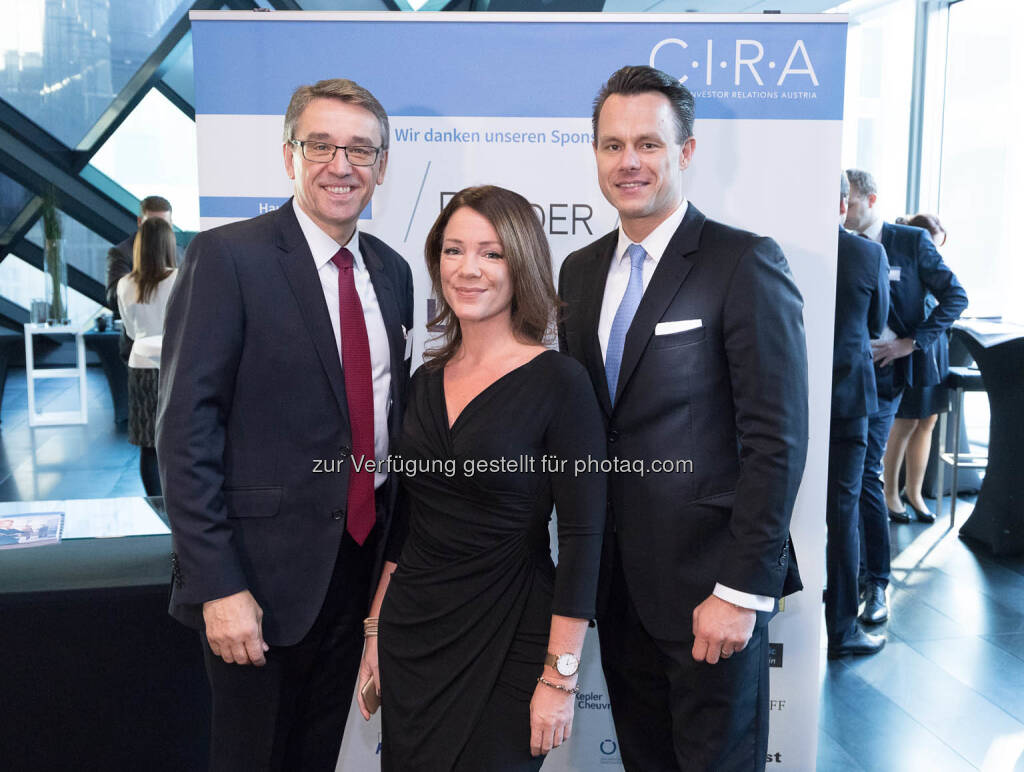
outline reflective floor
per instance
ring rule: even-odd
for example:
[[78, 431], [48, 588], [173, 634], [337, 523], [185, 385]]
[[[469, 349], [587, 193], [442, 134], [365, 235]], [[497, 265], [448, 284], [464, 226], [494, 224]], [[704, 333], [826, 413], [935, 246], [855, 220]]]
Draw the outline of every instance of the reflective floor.
[[[113, 418], [113, 407], [106, 379], [99, 367], [89, 367], [87, 371], [88, 425], [29, 428], [25, 370], [13, 368], [9, 371], [0, 409], [0, 501], [99, 498], [145, 495], [138, 469], [139, 449], [128, 443], [126, 430], [117, 431]], [[78, 408], [77, 381], [70, 379], [36, 381], [36, 410], [74, 410]]]
[[[1024, 557], [996, 558], [967, 546], [949, 526], [944, 512], [936, 524], [893, 525], [893, 579], [890, 592], [891, 620], [880, 628], [888, 633], [888, 646], [878, 656], [827, 662], [822, 650], [822, 685], [818, 770], [914, 771], [979, 770], [1024, 770]], [[140, 496], [144, 493], [138, 473], [138, 451], [114, 425], [112, 405], [104, 376], [98, 368], [89, 368], [89, 421], [88, 425], [29, 429], [24, 369], [10, 371], [0, 413], [0, 501]], [[77, 392], [73, 381], [40, 382], [37, 393], [39, 403], [50, 409], [76, 409]], [[970, 515], [971, 497], [958, 503], [958, 526]]]

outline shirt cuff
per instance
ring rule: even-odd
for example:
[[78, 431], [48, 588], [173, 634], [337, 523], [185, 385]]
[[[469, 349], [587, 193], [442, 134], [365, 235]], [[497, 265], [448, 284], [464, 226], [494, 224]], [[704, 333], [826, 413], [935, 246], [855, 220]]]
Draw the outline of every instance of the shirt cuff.
[[733, 604], [750, 610], [770, 612], [775, 610], [775, 598], [769, 596], [755, 595], [735, 590], [720, 584], [716, 583], [713, 593], [716, 597]]

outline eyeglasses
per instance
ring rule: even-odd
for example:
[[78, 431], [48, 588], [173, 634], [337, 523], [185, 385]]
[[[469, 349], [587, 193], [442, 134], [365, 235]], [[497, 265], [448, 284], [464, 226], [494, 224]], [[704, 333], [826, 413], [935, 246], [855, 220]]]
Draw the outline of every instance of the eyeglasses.
[[354, 166], [372, 166], [376, 161], [380, 152], [381, 148], [369, 146], [338, 146], [327, 142], [310, 140], [303, 141], [292, 139], [290, 143], [300, 146], [304, 158], [308, 161], [316, 163], [328, 163], [334, 160], [337, 150], [344, 150], [347, 161]]

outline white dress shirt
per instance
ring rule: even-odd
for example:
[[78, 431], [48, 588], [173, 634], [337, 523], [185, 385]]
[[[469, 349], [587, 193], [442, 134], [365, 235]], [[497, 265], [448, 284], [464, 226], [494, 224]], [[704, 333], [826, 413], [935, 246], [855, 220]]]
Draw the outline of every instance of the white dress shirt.
[[[311, 252], [322, 287], [341, 362], [340, 306], [338, 281], [339, 269], [331, 260], [341, 246], [345, 246], [353, 255], [354, 284], [359, 297], [367, 330], [371, 358], [374, 413], [374, 451], [376, 459], [382, 462], [387, 458], [389, 450], [388, 417], [390, 405], [390, 349], [385, 325], [369, 272], [359, 249], [358, 226], [347, 244], [340, 245], [319, 227], [302, 209], [298, 204], [294, 202], [293, 209]], [[376, 471], [375, 476], [375, 487], [379, 488], [387, 478], [387, 471]]]
[[[177, 275], [176, 269], [159, 283], [146, 303], [138, 303], [138, 286], [133, 276], [129, 274], [122, 276], [116, 287], [117, 300], [126, 335], [135, 342], [151, 338], [162, 338], [166, 306]], [[159, 351], [152, 346], [156, 341], [151, 340], [149, 348], [140, 345], [137, 351], [134, 344], [129, 357], [128, 366], [139, 369], [158, 369], [160, 365]]]
[[[631, 267], [626, 255], [627, 248], [634, 242], [628, 237], [620, 224], [618, 242], [608, 272], [599, 322], [598, 333], [603, 360], [607, 359], [607, 350], [613, 320], [627, 288]], [[643, 264], [643, 286], [645, 293], [655, 269], [689, 208], [685, 197], [678, 208], [664, 221], [655, 228], [640, 244], [647, 254]], [[748, 609], [770, 611], [774, 609], [775, 601], [773, 597], [748, 594], [716, 583], [713, 594], [723, 600]]]

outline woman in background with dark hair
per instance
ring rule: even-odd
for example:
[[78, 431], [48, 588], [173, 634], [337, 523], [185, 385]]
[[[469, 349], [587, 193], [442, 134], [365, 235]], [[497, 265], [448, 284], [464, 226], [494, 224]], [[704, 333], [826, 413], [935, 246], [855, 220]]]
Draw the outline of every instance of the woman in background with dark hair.
[[166, 305], [177, 273], [175, 268], [177, 252], [173, 231], [168, 222], [161, 218], [147, 218], [140, 226], [133, 245], [133, 270], [118, 281], [117, 288], [118, 305], [126, 334], [134, 341], [128, 363], [129, 441], [140, 447], [140, 473], [147, 496], [158, 496], [162, 494], [155, 445], [155, 429], [161, 343]]
[[[910, 522], [910, 517], [903, 504], [910, 508], [918, 520], [929, 523], [935, 521], [935, 514], [930, 511], [924, 501], [922, 488], [931, 448], [931, 438], [938, 415], [950, 410], [950, 392], [944, 381], [949, 369], [948, 338], [944, 334], [938, 336], [928, 355], [934, 356], [942, 382], [934, 386], [909, 387], [904, 391], [889, 436], [883, 461], [883, 484], [890, 518], [899, 522]], [[897, 218], [896, 222], [926, 230], [937, 248], [945, 243], [946, 233], [936, 215], [920, 213], [906, 218]], [[900, 493], [899, 476], [905, 457], [906, 471], [904, 490]], [[929, 295], [926, 302], [935, 305], [935, 300]]]
[[[382, 685], [382, 769], [404, 772], [537, 770], [547, 752], [570, 737], [578, 666], [588, 621], [594, 614], [606, 501], [606, 475], [590, 466], [581, 471], [576, 460], [600, 465], [606, 457], [601, 413], [587, 373], [579, 363], [543, 345], [551, 338], [557, 301], [547, 241], [533, 209], [523, 196], [487, 185], [460, 191], [447, 205], [429, 233], [425, 250], [428, 269], [440, 310], [430, 325], [444, 325], [443, 337], [413, 377], [400, 446], [407, 524], [394, 528], [385, 570], [371, 609], [359, 682]], [[559, 559], [557, 571], [551, 559], [548, 528], [553, 502], [557, 509]], [[369, 717], [361, 692], [359, 707]]]

